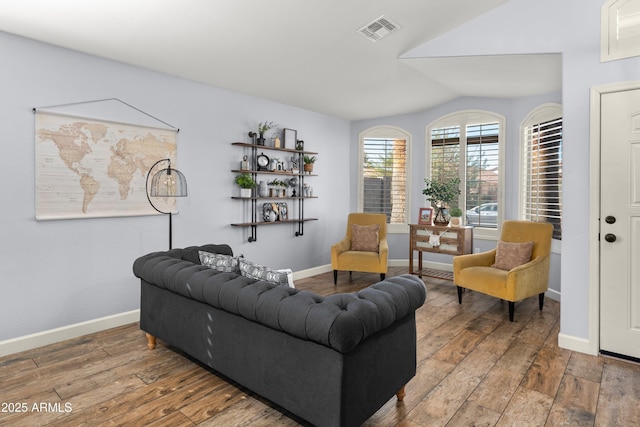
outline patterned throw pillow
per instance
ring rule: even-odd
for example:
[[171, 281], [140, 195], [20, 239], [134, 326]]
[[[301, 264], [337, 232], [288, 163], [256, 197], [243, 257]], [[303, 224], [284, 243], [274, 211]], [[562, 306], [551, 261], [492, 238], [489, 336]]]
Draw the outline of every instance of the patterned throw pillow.
[[241, 275], [259, 280], [267, 281], [279, 285], [288, 286], [294, 289], [292, 269], [274, 270], [264, 266], [254, 263], [243, 258], [240, 258], [239, 265]]
[[512, 242], [499, 241], [497, 245], [496, 252], [495, 263], [491, 266], [503, 270], [510, 270], [531, 260], [532, 250], [535, 242], [516, 243]]
[[351, 251], [379, 252], [379, 232], [380, 224], [366, 225], [351, 224]]
[[200, 261], [202, 265], [216, 270], [222, 272], [240, 273], [238, 258], [227, 255], [221, 254], [212, 253], [203, 251], [199, 251], [199, 255]]

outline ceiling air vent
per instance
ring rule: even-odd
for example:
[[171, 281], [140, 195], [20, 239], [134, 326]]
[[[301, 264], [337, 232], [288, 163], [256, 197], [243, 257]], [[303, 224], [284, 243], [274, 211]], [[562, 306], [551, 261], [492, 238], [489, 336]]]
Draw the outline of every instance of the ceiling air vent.
[[359, 33], [372, 42], [376, 42], [400, 28], [400, 26], [387, 18], [383, 15], [370, 23], [359, 29], [358, 32]]

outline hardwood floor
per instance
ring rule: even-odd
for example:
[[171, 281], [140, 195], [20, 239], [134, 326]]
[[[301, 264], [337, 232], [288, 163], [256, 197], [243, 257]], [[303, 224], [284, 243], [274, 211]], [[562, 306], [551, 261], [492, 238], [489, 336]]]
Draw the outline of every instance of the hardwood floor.
[[[366, 422], [365, 426], [606, 426], [640, 426], [640, 365], [608, 358], [590, 356], [558, 348], [559, 303], [546, 298], [543, 312], [538, 311], [536, 297], [516, 304], [515, 322], [509, 322], [507, 304], [475, 292], [467, 292], [460, 307], [452, 282], [425, 278], [428, 290], [427, 301], [417, 314], [418, 346], [418, 365], [416, 377], [408, 384], [404, 401], [399, 403], [394, 397]], [[156, 350], [147, 350], [146, 339], [136, 323], [25, 352], [0, 358], [0, 426], [95, 426], [296, 426], [305, 423], [245, 389], [214, 374], [188, 358], [168, 348], [160, 341]], [[341, 273], [334, 288], [332, 272], [296, 281], [296, 287], [324, 294], [355, 291], [378, 280], [377, 274], [354, 273], [350, 283], [347, 273]], [[406, 273], [408, 268], [391, 268], [390, 275]]]

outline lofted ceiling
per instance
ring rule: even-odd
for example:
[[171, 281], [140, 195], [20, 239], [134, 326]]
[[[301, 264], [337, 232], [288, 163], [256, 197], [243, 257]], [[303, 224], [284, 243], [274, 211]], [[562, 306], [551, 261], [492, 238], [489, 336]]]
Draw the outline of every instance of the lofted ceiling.
[[[503, 4], [509, 0], [152, 0], [3, 0], [0, 4], [0, 30], [32, 39], [215, 86], [350, 120], [354, 120], [417, 112], [462, 96], [510, 98], [559, 91], [561, 83], [560, 55], [523, 55], [416, 58], [401, 59], [403, 54]], [[358, 34], [358, 30], [382, 15], [400, 27], [375, 43]]]

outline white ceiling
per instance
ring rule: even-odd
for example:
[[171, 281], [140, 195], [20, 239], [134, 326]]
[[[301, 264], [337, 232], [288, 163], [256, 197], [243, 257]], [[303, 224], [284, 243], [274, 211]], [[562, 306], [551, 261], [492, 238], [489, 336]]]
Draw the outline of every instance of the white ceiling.
[[[3, 0], [0, 4], [0, 30], [56, 45], [235, 91], [351, 120], [379, 117], [420, 111], [461, 96], [516, 97], [561, 90], [560, 55], [424, 58], [399, 59], [403, 54], [508, 1], [503, 0], [138, 0]], [[356, 30], [383, 15], [402, 27], [375, 44], [358, 34]]]

